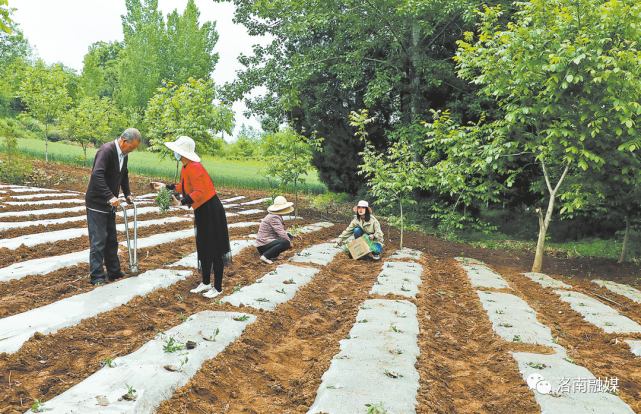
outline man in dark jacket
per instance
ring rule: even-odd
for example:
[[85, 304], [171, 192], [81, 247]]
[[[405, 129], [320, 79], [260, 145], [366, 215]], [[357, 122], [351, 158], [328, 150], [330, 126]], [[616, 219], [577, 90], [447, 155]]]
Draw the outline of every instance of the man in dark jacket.
[[107, 270], [106, 276], [113, 280], [117, 279], [125, 275], [121, 270], [118, 255], [118, 245], [115, 219], [117, 206], [121, 203], [118, 197], [121, 188], [128, 203], [134, 202], [130, 191], [127, 166], [128, 154], [140, 146], [141, 134], [136, 128], [129, 128], [115, 141], [104, 144], [96, 154], [90, 180], [85, 198], [90, 245], [90, 268], [91, 284], [96, 285], [106, 282], [103, 260]]

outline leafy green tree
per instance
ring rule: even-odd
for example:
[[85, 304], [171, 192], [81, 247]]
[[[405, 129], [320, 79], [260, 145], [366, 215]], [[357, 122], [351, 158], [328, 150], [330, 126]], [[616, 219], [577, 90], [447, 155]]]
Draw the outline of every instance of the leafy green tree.
[[12, 31], [10, 26], [12, 22], [10, 18], [11, 13], [16, 9], [8, 8], [8, 0], [0, 0], [0, 32], [5, 32], [11, 35]]
[[183, 135], [189, 136], [196, 142], [197, 150], [206, 153], [210, 152], [213, 139], [215, 134], [224, 131], [231, 135], [234, 125], [234, 113], [230, 106], [213, 104], [217, 99], [217, 89], [211, 80], [196, 79], [190, 78], [187, 83], [180, 85], [174, 85], [170, 82], [159, 89], [156, 94], [150, 101], [145, 114], [145, 121], [149, 126], [150, 144], [150, 150], [158, 153], [161, 159], [172, 154], [165, 146], [163, 142], [172, 141]]
[[31, 46], [27, 38], [25, 38], [24, 33], [19, 29], [19, 25], [15, 22], [10, 25], [11, 29], [11, 33], [0, 31], [0, 68], [10, 63], [17, 58], [28, 60], [32, 57], [33, 51]]
[[167, 23], [158, 9], [158, 0], [126, 0], [128, 14], [122, 17], [125, 46], [119, 60], [118, 80], [119, 88], [116, 94], [116, 100], [121, 107], [129, 107], [144, 108], [163, 80], [171, 81], [178, 85], [186, 83], [190, 77], [197, 79], [209, 79], [219, 56], [211, 52], [218, 38], [214, 23], [207, 22], [202, 25], [198, 23], [199, 12], [193, 0], [189, 1], [182, 16], [175, 11], [167, 16]]
[[214, 22], [204, 22], [201, 26], [199, 22], [200, 12], [193, 0], [189, 0], [182, 15], [175, 10], [167, 16], [167, 34], [168, 48], [165, 58], [164, 69], [161, 75], [163, 79], [171, 80], [176, 84], [183, 84], [191, 77], [198, 79], [209, 79], [218, 60], [218, 53], [212, 53], [219, 38]]
[[[480, 14], [479, 35], [467, 32], [457, 55], [460, 76], [482, 86], [483, 93], [496, 98], [505, 112], [504, 120], [494, 123], [478, 144], [476, 151], [470, 151], [469, 161], [457, 156], [460, 163], [476, 163], [480, 171], [508, 172], [514, 169], [514, 159], [524, 157], [539, 164], [545, 180], [532, 186], [535, 191], [548, 191], [548, 209], [537, 208], [540, 230], [532, 272], [540, 272], [546, 235], [557, 197], [563, 201], [562, 212], [583, 208], [587, 199], [583, 186], [577, 186], [565, 191], [561, 187], [568, 174], [576, 176], [582, 171], [600, 171], [610, 157], [634, 158], [633, 151], [641, 147], [641, 142], [634, 127], [641, 116], [639, 101], [641, 90], [641, 60], [637, 46], [641, 21], [641, 4], [633, 1], [614, 1], [580, 0], [570, 3], [560, 0], [533, 0], [526, 3], [515, 3], [518, 10], [515, 19], [504, 27], [498, 22], [503, 12], [501, 7], [486, 7]], [[626, 163], [635, 183], [639, 182], [641, 171], [638, 164]]]
[[[236, 6], [235, 20], [245, 25], [251, 34], [274, 36], [273, 42], [265, 46], [254, 46], [254, 56], [240, 56], [239, 61], [247, 67], [239, 76], [239, 80], [226, 88], [230, 100], [240, 99], [257, 86], [266, 86], [267, 95], [246, 100], [246, 105], [254, 115], [278, 119], [282, 124], [288, 117], [298, 130], [319, 130], [318, 135], [326, 138], [323, 153], [316, 153], [313, 162], [323, 180], [332, 191], [356, 192], [363, 184], [363, 177], [356, 174], [364, 144], [352, 135], [348, 122], [349, 113], [363, 108], [369, 109], [381, 131], [372, 128], [370, 137], [375, 146], [386, 146], [384, 131], [422, 119], [429, 109], [443, 109], [451, 107], [462, 121], [477, 120], [483, 110], [487, 111], [496, 105], [489, 99], [476, 96], [477, 86], [468, 84], [456, 76], [454, 57], [463, 29], [471, 28], [475, 17], [472, 10], [481, 5], [481, 1], [384, 0], [378, 1], [360, 0], [316, 2], [312, 4], [303, 0], [259, 2], [248, 0], [232, 0]], [[286, 111], [283, 100], [292, 90], [297, 91], [298, 108]]]
[[371, 189], [370, 193], [377, 198], [377, 204], [385, 205], [392, 207], [399, 206], [399, 215], [398, 221], [401, 230], [400, 247], [403, 246], [404, 223], [403, 204], [417, 204], [411, 197], [412, 192], [419, 187], [422, 176], [423, 166], [420, 162], [413, 161], [413, 151], [410, 143], [402, 139], [395, 142], [384, 152], [377, 151], [373, 145], [367, 141], [366, 125], [374, 120], [368, 117], [368, 112], [364, 110], [359, 113], [354, 112], [350, 115], [351, 125], [359, 129], [358, 134], [365, 142], [365, 148], [361, 154], [363, 158], [363, 164], [359, 173], [365, 175], [368, 180], [368, 185]]
[[277, 180], [282, 188], [290, 184], [294, 186], [295, 200], [295, 210], [294, 215], [298, 216], [298, 201], [299, 185], [304, 184], [306, 180], [302, 175], [307, 175], [312, 169], [311, 162], [313, 151], [322, 151], [322, 138], [316, 138], [313, 133], [311, 138], [307, 138], [293, 130], [291, 127], [272, 134], [270, 138], [272, 155], [267, 158], [267, 168], [261, 173], [271, 180]]
[[20, 98], [18, 94], [19, 89], [26, 72], [30, 65], [27, 60], [18, 57], [0, 67], [0, 116], [9, 117], [15, 116], [26, 109], [24, 102]]
[[71, 105], [72, 101], [67, 90], [70, 78], [62, 65], [57, 65], [47, 66], [42, 60], [38, 60], [32, 67], [27, 68], [25, 75], [20, 87], [18, 94], [28, 107], [28, 114], [41, 121], [45, 126], [45, 159], [48, 163], [48, 140], [52, 125], [57, 121], [60, 115]]
[[107, 96], [100, 99], [90, 96], [81, 99], [77, 106], [66, 112], [62, 119], [61, 126], [67, 133], [70, 139], [81, 144], [84, 154], [84, 163], [87, 167], [87, 156], [86, 152], [89, 144], [99, 145], [108, 135], [110, 131], [109, 124], [109, 119], [114, 113], [115, 109], [111, 100]]
[[123, 44], [119, 42], [97, 42], [89, 46], [89, 51], [85, 56], [83, 62], [83, 69], [80, 82], [86, 96], [102, 97], [105, 96], [112, 97], [117, 86], [118, 66], [119, 53], [123, 50]]

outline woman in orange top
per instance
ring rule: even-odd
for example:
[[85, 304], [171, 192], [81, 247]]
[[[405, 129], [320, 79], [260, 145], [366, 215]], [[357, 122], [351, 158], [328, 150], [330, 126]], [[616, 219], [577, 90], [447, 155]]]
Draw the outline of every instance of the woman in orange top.
[[[157, 182], [150, 183], [156, 191], [166, 186], [170, 190], [175, 190], [183, 195], [181, 201], [174, 199], [172, 206], [188, 205], [194, 209], [196, 245], [198, 258], [198, 267], [203, 279], [199, 286], [190, 291], [194, 293], [205, 292], [204, 297], [213, 298], [222, 293], [222, 285], [223, 269], [231, 263], [231, 254], [226, 217], [224, 209], [217, 195], [212, 181], [195, 151], [195, 142], [189, 137], [181, 136], [174, 142], [164, 143], [168, 148], [173, 151], [175, 158], [183, 163], [180, 185], [171, 184], [167, 185]], [[210, 275], [214, 272], [214, 287], [211, 286]]]

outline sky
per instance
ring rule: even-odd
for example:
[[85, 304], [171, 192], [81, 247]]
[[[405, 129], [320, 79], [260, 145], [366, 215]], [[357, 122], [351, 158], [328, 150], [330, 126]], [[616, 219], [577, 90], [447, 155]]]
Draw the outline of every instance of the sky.
[[[92, 43], [99, 41], [123, 41], [121, 15], [126, 14], [125, 0], [9, 0], [9, 6], [17, 9], [12, 19], [17, 22], [32, 46], [36, 48], [37, 55], [49, 64], [61, 62], [81, 74], [84, 56]], [[219, 39], [214, 49], [220, 56], [213, 75], [215, 83], [221, 85], [236, 79], [236, 71], [244, 68], [236, 59], [241, 54], [252, 55], [252, 45], [259, 43], [264, 44], [269, 41], [264, 38], [252, 37], [248, 35], [244, 26], [233, 24], [234, 5], [230, 3], [216, 3], [212, 0], [194, 0], [200, 11], [200, 23], [207, 21], [215, 21]], [[240, 129], [242, 123], [257, 128], [261, 127], [255, 118], [246, 119], [242, 113], [245, 109], [243, 102], [236, 102], [233, 107], [236, 113], [236, 134]], [[165, 16], [176, 8], [181, 15], [187, 5], [187, 0], [158, 0], [159, 8]], [[261, 94], [260, 88], [253, 94]]]

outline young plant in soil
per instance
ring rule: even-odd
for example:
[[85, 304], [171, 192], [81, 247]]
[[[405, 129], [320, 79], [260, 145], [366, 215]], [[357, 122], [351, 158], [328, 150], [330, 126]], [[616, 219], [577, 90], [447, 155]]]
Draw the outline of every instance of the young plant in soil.
[[184, 366], [188, 361], [188, 356], [187, 358], [188, 352], [184, 352], [186, 353], [181, 353], [178, 355], [183, 356], [184, 356], [184, 359], [181, 358], [180, 361], [180, 365], [179, 369], [181, 372]]
[[385, 368], [384, 373], [385, 375], [390, 378], [402, 378], [403, 376], [393, 371], [389, 371], [386, 369]]
[[204, 337], [202, 338], [208, 341], [212, 341], [214, 342], [216, 341], [216, 337], [219, 333], [219, 328], [216, 328], [216, 329], [213, 335], [209, 336], [208, 338]]
[[236, 321], [246, 321], [250, 318], [249, 317], [248, 315], [243, 315], [241, 316], [237, 316], [233, 318]]
[[179, 351], [185, 348], [185, 345], [181, 342], [170, 336], [169, 340], [165, 340], [165, 345], [163, 345], [163, 348], [164, 352], [168, 353], [172, 353], [178, 351]]
[[128, 384], [125, 384], [127, 388], [127, 393], [122, 396], [122, 399], [129, 401], [132, 401], [136, 399], [138, 397], [135, 395], [137, 392], [133, 387]]
[[365, 406], [369, 408], [368, 409], [367, 414], [387, 414], [387, 410], [384, 408], [384, 404], [385, 403], [381, 402], [377, 404], [365, 404]]
[[41, 399], [33, 399], [34, 402], [31, 408], [31, 411], [36, 412], [43, 412], [45, 403], [43, 403]]
[[108, 367], [112, 368], [117, 366], [113, 359], [109, 357], [107, 357], [103, 362], [102, 360], [101, 366], [108, 366]]
[[172, 202], [171, 191], [164, 186], [158, 193], [154, 200], [159, 207], [161, 212], [164, 213], [168, 211]]

